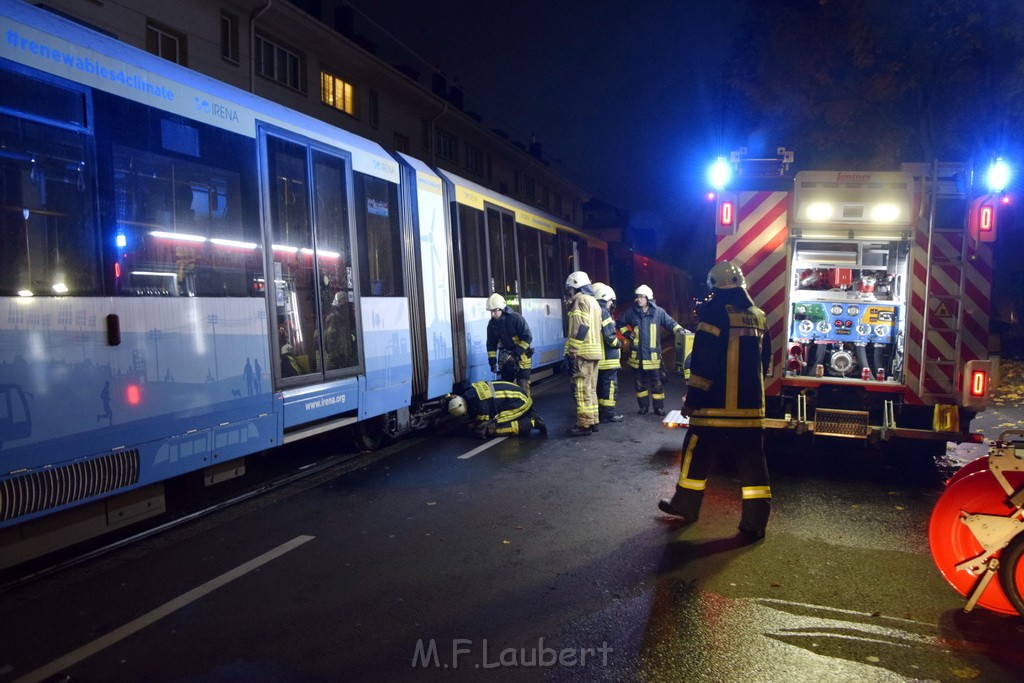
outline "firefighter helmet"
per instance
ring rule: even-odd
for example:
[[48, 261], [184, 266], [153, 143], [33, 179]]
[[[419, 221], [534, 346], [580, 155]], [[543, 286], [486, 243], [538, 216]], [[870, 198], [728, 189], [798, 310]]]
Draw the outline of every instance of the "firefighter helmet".
[[635, 289], [634, 296], [644, 296], [649, 300], [653, 299], [653, 291], [648, 285], [642, 284]]
[[591, 281], [587, 273], [580, 271], [575, 271], [569, 275], [564, 286], [579, 289], [586, 285], [591, 285]]
[[740, 268], [728, 261], [724, 261], [715, 264], [708, 273], [707, 282], [708, 286], [713, 289], [728, 289], [739, 288], [746, 289], [746, 283], [744, 275]]
[[487, 300], [486, 305], [486, 309], [490, 311], [499, 310], [504, 310], [506, 303], [504, 297], [498, 293], [493, 293]]
[[460, 396], [455, 396], [448, 402], [448, 413], [454, 417], [461, 417], [467, 414], [467, 405], [465, 399]]
[[610, 302], [616, 299], [615, 291], [609, 286], [603, 283], [594, 283], [593, 287], [595, 294], [595, 298], [602, 301]]

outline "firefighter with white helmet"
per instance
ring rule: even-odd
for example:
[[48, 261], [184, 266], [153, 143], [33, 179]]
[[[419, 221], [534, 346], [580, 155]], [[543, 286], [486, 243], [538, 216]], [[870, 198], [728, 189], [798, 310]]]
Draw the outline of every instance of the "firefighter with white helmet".
[[497, 435], [507, 436], [528, 434], [534, 428], [542, 434], [547, 434], [546, 425], [534, 408], [532, 399], [517, 383], [498, 381], [491, 382], [481, 381], [472, 384], [464, 394], [448, 396], [448, 411], [451, 416], [458, 418], [470, 416], [471, 420], [469, 426], [479, 438], [485, 439]]
[[635, 303], [625, 313], [617, 324], [620, 333], [632, 342], [628, 362], [634, 370], [635, 391], [638, 404], [638, 414], [647, 414], [652, 404], [655, 415], [664, 416], [664, 392], [661, 373], [662, 365], [660, 327], [681, 336], [687, 332], [662, 308], [656, 305], [653, 292], [647, 284], [641, 284], [635, 290]]
[[566, 358], [572, 370], [573, 391], [577, 406], [576, 425], [568, 430], [570, 436], [587, 436], [597, 431], [599, 422], [597, 393], [598, 363], [603, 357], [602, 341], [600, 337], [602, 326], [600, 306], [595, 298], [590, 278], [585, 272], [577, 271], [570, 274], [566, 281], [568, 320], [568, 335], [565, 352]]
[[681, 411], [690, 417], [690, 426], [684, 439], [680, 473], [673, 497], [659, 501], [660, 510], [692, 522], [697, 519], [713, 456], [719, 452], [734, 455], [742, 486], [742, 512], [739, 531], [750, 539], [763, 538], [769, 515], [771, 494], [763, 443], [765, 419], [764, 378], [771, 373], [771, 343], [765, 314], [749, 297], [743, 272], [729, 261], [715, 264], [707, 276], [712, 292], [702, 307], [694, 341], [688, 390]]
[[616, 295], [611, 287], [603, 283], [594, 283], [593, 288], [601, 310], [602, 321], [601, 330], [603, 345], [603, 357], [598, 363], [598, 373], [597, 392], [600, 422], [620, 422], [624, 416], [615, 412], [617, 375], [620, 364], [620, 355], [621, 343], [617, 336], [611, 311], [614, 309]]
[[499, 373], [502, 381], [515, 382], [529, 395], [533, 350], [531, 346], [532, 336], [529, 326], [524, 317], [507, 305], [504, 297], [498, 293], [493, 293], [487, 300], [486, 307], [492, 318], [488, 321], [486, 347], [491, 373]]

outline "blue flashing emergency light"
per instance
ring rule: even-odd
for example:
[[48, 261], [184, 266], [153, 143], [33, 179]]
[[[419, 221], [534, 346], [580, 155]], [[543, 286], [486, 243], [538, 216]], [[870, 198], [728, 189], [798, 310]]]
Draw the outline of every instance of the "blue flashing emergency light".
[[721, 190], [725, 188], [731, 179], [731, 167], [724, 157], [719, 157], [711, 166], [709, 170], [708, 177], [711, 186], [717, 190]]
[[990, 192], [997, 193], [1002, 192], [1007, 186], [1011, 173], [1008, 164], [1001, 158], [997, 158], [990, 166], [987, 175], [987, 183]]
[[121, 249], [125, 248], [127, 244], [127, 240], [126, 236], [122, 233], [118, 233], [115, 238], [116, 246]]

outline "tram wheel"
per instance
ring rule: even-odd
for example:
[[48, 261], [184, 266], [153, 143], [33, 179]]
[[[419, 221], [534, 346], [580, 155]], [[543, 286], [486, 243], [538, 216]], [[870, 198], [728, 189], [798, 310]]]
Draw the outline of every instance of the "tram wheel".
[[1024, 534], [1019, 534], [1003, 549], [1000, 559], [1000, 566], [998, 571], [1000, 583], [1007, 598], [1020, 615], [1024, 615], [1024, 596], [1022, 596], [1022, 587], [1024, 587], [1024, 565], [1021, 561], [1024, 556]]
[[[965, 570], [957, 570], [955, 565], [982, 554], [984, 549], [967, 526], [961, 520], [961, 513], [1006, 516], [1009, 509], [1005, 506], [1006, 495], [989, 469], [982, 470], [963, 477], [946, 488], [940, 497], [931, 515], [929, 527], [929, 543], [932, 556], [940, 572], [950, 585], [964, 597], [968, 597], [974, 589], [979, 577]], [[1017, 614], [998, 581], [991, 581], [976, 603], [990, 610], [1006, 614]], [[1007, 473], [1010, 484], [1018, 488], [1024, 480], [1020, 473]], [[1002, 561], [1001, 555], [997, 552], [996, 556]]]
[[356, 424], [352, 431], [352, 436], [353, 444], [359, 451], [376, 451], [388, 443], [388, 437], [385, 431], [387, 417], [383, 415], [361, 421]]

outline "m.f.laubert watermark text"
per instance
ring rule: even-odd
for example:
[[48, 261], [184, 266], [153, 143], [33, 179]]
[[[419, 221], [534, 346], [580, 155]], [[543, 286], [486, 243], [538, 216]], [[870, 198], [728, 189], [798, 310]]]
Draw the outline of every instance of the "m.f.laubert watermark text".
[[609, 656], [614, 650], [604, 641], [599, 647], [575, 647], [555, 648], [545, 645], [542, 636], [536, 644], [526, 647], [498, 647], [484, 639], [477, 641], [470, 639], [452, 639], [449, 651], [443, 642], [439, 645], [436, 639], [419, 639], [416, 643], [411, 664], [412, 668], [476, 668], [480, 669], [550, 667], [607, 667]]

